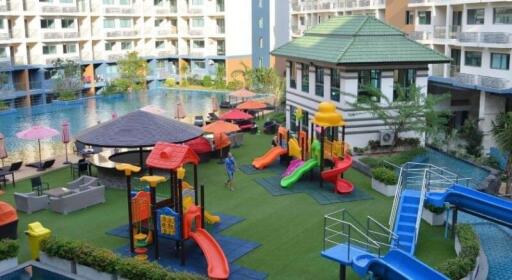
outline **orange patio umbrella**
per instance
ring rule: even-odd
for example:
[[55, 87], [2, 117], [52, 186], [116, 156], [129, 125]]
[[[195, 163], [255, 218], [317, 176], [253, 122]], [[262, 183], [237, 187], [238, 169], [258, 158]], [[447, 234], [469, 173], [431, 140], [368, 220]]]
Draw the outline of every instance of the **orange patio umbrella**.
[[256, 95], [255, 93], [248, 90], [244, 88], [243, 88], [236, 91], [230, 93], [231, 98], [232, 97], [241, 98], [247, 98], [254, 97]]
[[216, 96], [212, 96], [211, 103], [212, 101], [212, 112], [215, 112], [219, 111], [219, 106], [218, 101]]
[[205, 126], [203, 129], [204, 132], [216, 134], [217, 133], [230, 133], [235, 132], [240, 130], [240, 128], [238, 125], [221, 120], [219, 120]]
[[247, 113], [241, 111], [237, 109], [233, 109], [225, 113], [220, 116], [220, 119], [225, 120], [248, 120], [253, 118], [253, 116]]
[[257, 101], [252, 100], [248, 100], [236, 106], [237, 109], [242, 110], [261, 110], [266, 108], [267, 106], [265, 103]]

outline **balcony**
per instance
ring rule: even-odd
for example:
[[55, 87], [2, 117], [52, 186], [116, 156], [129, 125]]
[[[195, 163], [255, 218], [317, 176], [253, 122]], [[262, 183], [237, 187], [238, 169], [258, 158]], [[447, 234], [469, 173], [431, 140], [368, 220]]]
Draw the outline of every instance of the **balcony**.
[[170, 56], [177, 55], [176, 49], [173, 50], [159, 51], [157, 54], [158, 57], [166, 57]]
[[509, 88], [509, 83], [506, 79], [481, 75], [470, 74], [466, 73], [462, 73], [453, 71], [453, 72], [449, 74], [453, 74], [452, 78], [460, 83], [471, 85], [476, 85], [488, 88], [497, 89], [499, 90]]
[[11, 34], [8, 32], [0, 32], [0, 40], [8, 40], [12, 38]]
[[75, 6], [67, 6], [49, 5], [43, 5], [45, 6], [40, 6], [40, 11], [43, 13], [49, 13], [54, 14], [56, 13], [61, 14], [72, 13], [76, 13], [80, 10]]
[[110, 38], [119, 37], [133, 37], [138, 35], [138, 31], [136, 30], [127, 30], [121, 31], [123, 30], [118, 30], [116, 31], [110, 31], [105, 33], [105, 36]]
[[43, 39], [47, 39], [51, 40], [56, 39], [73, 39], [78, 38], [80, 37], [79, 32], [67, 32], [57, 31], [53, 31], [51, 32], [44, 32], [43, 35]]
[[454, 39], [462, 43], [475, 43], [498, 44], [508, 44], [512, 43], [512, 33], [498, 32], [461, 32], [461, 26], [448, 26], [448, 33], [446, 26], [434, 26], [434, 38], [439, 39]]
[[188, 34], [191, 36], [200, 36], [204, 34], [204, 30], [200, 29], [189, 29]]
[[133, 14], [135, 13], [135, 9], [133, 8], [113, 7], [105, 7], [104, 10], [105, 13], [110, 14]]
[[216, 26], [216, 33], [219, 34], [225, 34], [225, 26]]
[[408, 35], [409, 38], [415, 40], [431, 40], [432, 38], [432, 34], [431, 32], [423, 31], [412, 31], [414, 32], [410, 32]]
[[189, 14], [201, 14], [203, 11], [203, 7], [201, 6], [189, 6], [188, 11]]

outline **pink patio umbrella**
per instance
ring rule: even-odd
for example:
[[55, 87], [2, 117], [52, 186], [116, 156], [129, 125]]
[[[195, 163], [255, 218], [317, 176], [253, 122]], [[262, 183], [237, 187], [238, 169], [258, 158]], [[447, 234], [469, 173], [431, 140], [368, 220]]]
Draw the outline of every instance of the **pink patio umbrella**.
[[186, 113], [182, 102], [180, 100], [177, 104], [177, 106], [175, 114], [175, 118], [178, 119], [182, 119], [186, 117]]
[[111, 116], [112, 119], [116, 119], [118, 116], [119, 115], [115, 112], [113, 112]]
[[218, 101], [216, 96], [212, 96], [211, 103], [212, 101], [212, 112], [215, 112], [219, 111], [219, 106]]
[[2, 162], [2, 167], [4, 167], [4, 159], [8, 157], [8, 156], [5, 145], [5, 138], [3, 134], [1, 132], [0, 134], [0, 158]]
[[28, 140], [37, 140], [38, 142], [39, 156], [39, 166], [42, 167], [41, 148], [40, 140], [50, 138], [60, 134], [59, 133], [58, 131], [52, 128], [43, 126], [34, 126], [30, 128], [17, 133], [16, 134], [17, 137], [21, 139]]
[[167, 112], [166, 111], [159, 107], [155, 105], [149, 105], [142, 107], [140, 110], [155, 114], [159, 115], [163, 115]]
[[62, 138], [62, 141], [65, 145], [65, 162], [64, 160], [63, 164], [69, 164], [72, 162], [69, 162], [68, 157], [68, 144], [70, 141], [70, 134], [69, 123], [66, 121], [65, 120], [62, 124], [62, 130], [61, 134]]

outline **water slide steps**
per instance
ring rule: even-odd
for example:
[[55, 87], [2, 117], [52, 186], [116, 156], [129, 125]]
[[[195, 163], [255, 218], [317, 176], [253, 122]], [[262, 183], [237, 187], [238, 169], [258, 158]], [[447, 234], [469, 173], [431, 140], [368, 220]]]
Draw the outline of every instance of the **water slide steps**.
[[318, 162], [314, 159], [309, 159], [308, 161], [304, 162], [305, 163], [293, 171], [290, 175], [282, 178], [280, 184], [281, 182], [281, 187], [286, 188], [290, 187], [291, 186], [295, 183], [306, 173], [318, 165]]
[[200, 228], [195, 231], [190, 233], [190, 237], [196, 242], [201, 249], [205, 257], [207, 262], [207, 266], [208, 276], [211, 279], [228, 279], [230, 271], [228, 262], [226, 257], [222, 249], [215, 239], [204, 229]]
[[252, 164], [254, 168], [259, 169], [263, 169], [273, 163], [278, 157], [287, 153], [287, 150], [279, 146], [272, 148], [264, 154], [264, 155], [253, 160]]
[[444, 192], [429, 192], [426, 197], [427, 201], [434, 206], [443, 206], [445, 202], [447, 202], [458, 207], [463, 210], [479, 214], [490, 219], [488, 220], [499, 222], [505, 225], [512, 227], [512, 201], [504, 199], [488, 194], [460, 185], [454, 184]]
[[362, 278], [366, 277], [369, 272], [371, 272], [380, 279], [401, 280], [401, 279], [414, 280], [444, 280], [449, 278], [436, 271], [417, 259], [400, 250], [394, 249], [390, 250], [384, 257], [380, 258], [364, 249], [358, 246], [343, 244], [339, 244], [324, 251], [320, 254], [324, 257], [344, 265], [351, 266], [354, 271]]
[[407, 190], [403, 191], [401, 196], [395, 224], [394, 227], [394, 233], [398, 236], [399, 244], [393, 244], [410, 255], [414, 255], [416, 239], [416, 226], [417, 220], [421, 217], [418, 217], [418, 213], [420, 198], [420, 191], [405, 189]]

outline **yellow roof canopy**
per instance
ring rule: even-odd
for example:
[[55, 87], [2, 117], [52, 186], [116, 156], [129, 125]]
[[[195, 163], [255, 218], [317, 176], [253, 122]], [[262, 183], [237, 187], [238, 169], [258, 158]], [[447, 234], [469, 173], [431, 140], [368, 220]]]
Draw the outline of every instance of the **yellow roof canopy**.
[[314, 116], [313, 123], [319, 126], [324, 127], [329, 127], [344, 126], [345, 124], [342, 114], [341, 114], [336, 111], [336, 107], [334, 103], [325, 101], [325, 102], [320, 103], [317, 111]]

